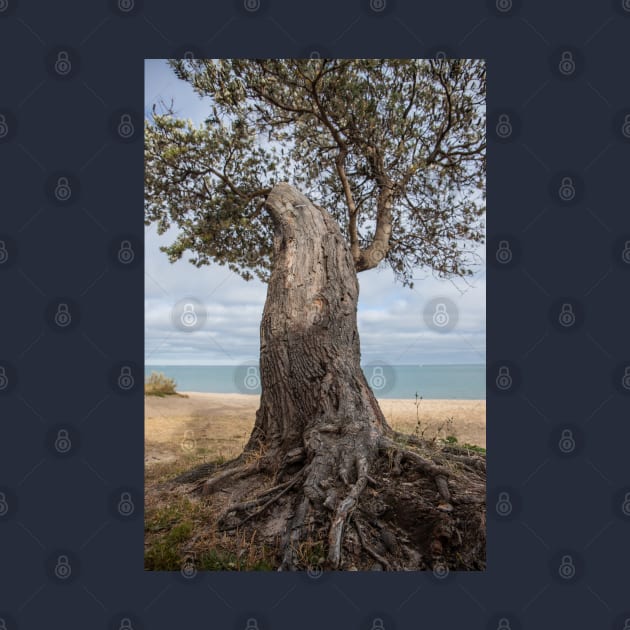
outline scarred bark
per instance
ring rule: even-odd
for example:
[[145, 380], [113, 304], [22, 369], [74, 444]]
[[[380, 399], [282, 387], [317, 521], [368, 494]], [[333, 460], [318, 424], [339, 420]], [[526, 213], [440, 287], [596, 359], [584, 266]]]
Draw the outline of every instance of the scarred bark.
[[[204, 495], [229, 486], [233, 497], [220, 520], [227, 530], [245, 526], [255, 528], [264, 535], [268, 521], [284, 518], [277, 558], [281, 569], [307, 568], [299, 552], [305, 541], [321, 541], [326, 551], [326, 567], [334, 569], [373, 563], [376, 558], [383, 569], [431, 568], [437, 561], [448, 565], [449, 546], [457, 547], [458, 559], [453, 568], [481, 568], [485, 562], [485, 459], [468, 454], [450, 455], [416, 439], [414, 444], [390, 429], [361, 370], [356, 314], [359, 290], [353, 257], [333, 217], [288, 184], [280, 183], [271, 190], [265, 203], [275, 225], [274, 262], [261, 324], [260, 368], [262, 392], [254, 429], [243, 454], [203, 482]], [[403, 488], [398, 488], [397, 477], [408, 476]], [[397, 541], [393, 548], [383, 544], [388, 539]], [[417, 522], [407, 513], [416, 509]]]

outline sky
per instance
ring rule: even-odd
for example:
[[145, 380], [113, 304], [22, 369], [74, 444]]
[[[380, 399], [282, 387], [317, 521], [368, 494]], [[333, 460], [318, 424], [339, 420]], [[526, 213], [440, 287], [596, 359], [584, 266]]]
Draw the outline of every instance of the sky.
[[[188, 262], [186, 255], [179, 261], [171, 264], [159, 247], [173, 242], [176, 233], [174, 229], [160, 236], [154, 225], [145, 227], [145, 365], [239, 365], [256, 361], [259, 351], [259, 327], [266, 294], [266, 285], [258, 280], [246, 281], [219, 264], [197, 268]], [[358, 274], [360, 287], [358, 319], [363, 364], [380, 363], [395, 365], [460, 364], [485, 363], [485, 264], [467, 281], [436, 279], [428, 269], [417, 269], [413, 290], [395, 281], [392, 270], [385, 266]], [[146, 60], [145, 65], [145, 116], [150, 116], [152, 105], [161, 101], [174, 104], [174, 110], [180, 116], [199, 124], [208, 115], [208, 100], [197, 96], [187, 83], [177, 79], [164, 60]], [[180, 325], [185, 310], [193, 311], [195, 326]], [[477, 253], [485, 261], [485, 247], [480, 246]]]

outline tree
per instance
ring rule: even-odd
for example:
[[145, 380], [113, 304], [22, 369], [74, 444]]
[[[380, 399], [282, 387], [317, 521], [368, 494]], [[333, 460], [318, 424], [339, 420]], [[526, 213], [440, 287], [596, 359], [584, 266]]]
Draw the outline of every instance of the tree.
[[[209, 100], [209, 116], [201, 128], [178, 118], [171, 108], [155, 113], [145, 128], [146, 222], [156, 222], [160, 233], [175, 225], [179, 236], [165, 251], [173, 262], [188, 252], [195, 266], [217, 261], [249, 280], [254, 273], [269, 284], [261, 326], [261, 400], [253, 431], [242, 456], [203, 477], [200, 487], [207, 496], [228, 485], [237, 499], [226, 505], [218, 524], [226, 530], [253, 526], [267, 539], [280, 534], [279, 568], [304, 568], [303, 546], [323, 542], [327, 568], [366, 566], [375, 561], [385, 569], [450, 567], [481, 568], [485, 565], [485, 458], [454, 447], [442, 447], [391, 430], [361, 370], [357, 326], [358, 272], [388, 263], [401, 283], [412, 286], [414, 270], [422, 266], [445, 278], [471, 274], [475, 244], [482, 242], [485, 189], [485, 64], [470, 60], [195, 60], [170, 62], [176, 74]], [[189, 482], [209, 473], [204, 468], [182, 478]]]

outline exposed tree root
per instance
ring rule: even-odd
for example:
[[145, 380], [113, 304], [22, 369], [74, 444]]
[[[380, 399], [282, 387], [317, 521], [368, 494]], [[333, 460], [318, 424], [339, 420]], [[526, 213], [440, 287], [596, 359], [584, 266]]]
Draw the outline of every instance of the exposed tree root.
[[356, 516], [352, 515], [352, 521], [361, 542], [363, 549], [386, 570], [392, 570], [392, 567], [388, 560], [378, 553], [367, 541], [362, 531], [361, 526], [357, 522]]
[[485, 456], [464, 455], [417, 440], [402, 445], [390, 437], [380, 436], [372, 450], [355, 452], [340, 448], [331, 461], [317, 448], [289, 457], [290, 462], [273, 470], [260, 458], [250, 461], [242, 457], [220, 468], [204, 483], [195, 482], [191, 489], [215, 502], [222, 513], [218, 520], [219, 530], [229, 537], [236, 529], [242, 534], [256, 533], [257, 539], [268, 544], [280, 541], [277, 551], [278, 570], [303, 570], [316, 567], [331, 569], [429, 570], [437, 566], [458, 570], [480, 570], [485, 568]]
[[[230, 506], [220, 518], [219, 523], [224, 522], [228, 515], [233, 513], [245, 511], [262, 504], [258, 510], [250, 514], [243, 519], [236, 525], [229, 527], [222, 528], [222, 532], [242, 526], [250, 520], [259, 516], [271, 505], [279, 499], [295, 485], [303, 475], [303, 471], [301, 471], [291, 480], [283, 484], [280, 484], [262, 493], [255, 499], [238, 503]], [[279, 493], [274, 496], [270, 499], [267, 499], [267, 495], [281, 488]]]

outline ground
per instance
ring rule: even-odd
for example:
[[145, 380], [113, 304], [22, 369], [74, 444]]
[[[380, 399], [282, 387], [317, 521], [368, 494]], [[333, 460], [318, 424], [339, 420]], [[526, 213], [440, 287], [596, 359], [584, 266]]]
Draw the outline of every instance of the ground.
[[[270, 570], [275, 568], [275, 550], [256, 541], [256, 532], [220, 531], [215, 519], [230, 499], [220, 494], [210, 502], [190, 492], [186, 485], [171, 483], [172, 479], [193, 468], [206, 464], [209, 469], [240, 454], [251, 433], [259, 398], [251, 395], [195, 393], [191, 392], [182, 395], [145, 397], [145, 568], [149, 570], [179, 570], [188, 561], [192, 561], [198, 570]], [[400, 400], [384, 399], [379, 401], [382, 411], [393, 429], [403, 434], [419, 437], [438, 448], [449, 444], [474, 454], [485, 450], [485, 401], [431, 400]], [[406, 488], [413, 483], [423, 483], [419, 477], [400, 483], [386, 470], [382, 470], [383, 478], [391, 491], [390, 502], [404, 503]], [[323, 551], [315, 544], [310, 548], [303, 549], [304, 564], [315, 566]], [[405, 523], [408, 530], [412, 523]]]

